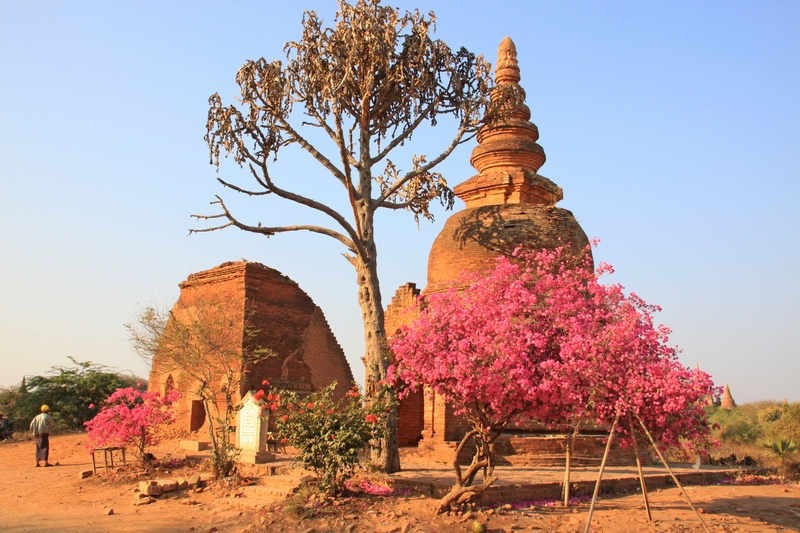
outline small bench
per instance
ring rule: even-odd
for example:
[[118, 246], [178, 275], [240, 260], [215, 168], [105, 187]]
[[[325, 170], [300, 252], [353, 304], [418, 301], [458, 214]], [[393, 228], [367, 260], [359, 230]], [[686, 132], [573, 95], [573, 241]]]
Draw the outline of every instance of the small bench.
[[[267, 436], [266, 443], [268, 452], [277, 453], [286, 453], [286, 448], [285, 444], [278, 441], [272, 432], [267, 432]], [[282, 449], [279, 452], [279, 446]]]
[[99, 448], [92, 450], [92, 468], [95, 475], [97, 470], [95, 455], [96, 452], [103, 452], [104, 463], [105, 471], [108, 471], [110, 461], [110, 467], [114, 468], [114, 451], [121, 452], [122, 464], [126, 466], [126, 449], [123, 447], [109, 447], [107, 448]]

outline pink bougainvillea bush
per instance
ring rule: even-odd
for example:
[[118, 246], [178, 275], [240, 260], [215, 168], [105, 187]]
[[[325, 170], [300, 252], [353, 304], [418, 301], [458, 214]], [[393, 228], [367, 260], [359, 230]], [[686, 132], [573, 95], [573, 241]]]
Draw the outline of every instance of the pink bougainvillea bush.
[[[714, 444], [709, 423], [705, 415], [707, 400], [720, 394], [707, 373], [686, 368], [678, 361], [676, 349], [668, 344], [669, 327], [654, 324], [653, 316], [661, 308], [646, 303], [633, 293], [626, 295], [621, 285], [600, 285], [596, 276], [586, 284], [586, 293], [594, 303], [591, 307], [591, 318], [571, 329], [562, 348], [554, 378], [566, 384], [565, 397], [573, 407], [573, 417], [608, 426], [618, 419], [617, 430], [623, 446], [630, 444], [634, 435], [640, 441], [649, 439], [642, 432], [644, 426], [662, 448], [679, 445], [692, 454]], [[610, 266], [601, 264], [598, 273], [614, 272]]]
[[104, 405], [93, 419], [85, 423], [88, 433], [88, 448], [93, 449], [109, 447], [133, 447], [140, 459], [144, 462], [146, 457], [146, 448], [159, 443], [155, 430], [160, 426], [174, 422], [173, 405], [179, 394], [174, 390], [163, 396], [156, 392], [139, 391], [133, 388], [120, 388], [108, 397]]
[[[442, 512], [467, 493], [480, 493], [493, 481], [494, 441], [508, 425], [532, 419], [553, 428], [591, 420], [610, 425], [615, 420], [639, 420], [666, 446], [688, 440], [701, 441], [709, 436], [702, 400], [715, 392], [707, 373], [686, 370], [677, 360], [675, 350], [667, 345], [667, 328], [653, 325], [652, 314], [658, 310], [632, 294], [626, 296], [619, 285], [602, 285], [597, 277], [613, 270], [603, 263], [595, 272], [588, 247], [583, 255], [570, 255], [563, 247], [531, 254], [518, 250], [513, 258], [499, 257], [493, 269], [484, 274], [464, 273], [451, 290], [423, 296], [420, 318], [390, 341], [396, 362], [391, 372], [395, 385], [406, 391], [423, 388], [442, 397], [472, 425], [456, 450], [455, 458], [470, 439], [476, 444], [476, 455], [464, 475], [455, 459], [456, 485], [439, 507]], [[484, 469], [484, 484], [473, 487], [474, 476]], [[626, 437], [630, 424], [617, 427]]]

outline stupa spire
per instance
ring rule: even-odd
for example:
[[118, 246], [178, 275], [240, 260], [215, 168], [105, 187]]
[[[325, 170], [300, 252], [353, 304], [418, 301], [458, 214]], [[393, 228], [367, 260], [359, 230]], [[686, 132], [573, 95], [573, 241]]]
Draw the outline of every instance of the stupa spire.
[[506, 36], [501, 42], [498, 48], [498, 59], [495, 72], [495, 83], [499, 85], [509, 83], [518, 84], [521, 79], [516, 47], [510, 37]]
[[491, 103], [485, 117], [486, 123], [477, 134], [478, 145], [472, 152], [470, 163], [480, 173], [454, 188], [454, 193], [467, 204], [467, 208], [489, 205], [525, 204], [552, 206], [563, 198], [562, 189], [536, 172], [545, 162], [545, 152], [537, 142], [539, 135], [538, 128], [530, 121], [531, 113], [525, 102], [526, 93], [519, 83], [521, 79], [516, 47], [511, 38], [507, 37], [500, 42], [495, 73], [495, 86], [491, 93]]

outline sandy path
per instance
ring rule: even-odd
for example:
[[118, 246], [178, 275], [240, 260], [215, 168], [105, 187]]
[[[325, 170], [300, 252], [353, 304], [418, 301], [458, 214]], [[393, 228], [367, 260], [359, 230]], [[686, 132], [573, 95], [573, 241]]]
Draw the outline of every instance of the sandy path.
[[[0, 463], [3, 467], [3, 480], [0, 484], [0, 531], [9, 533], [36, 532], [74, 532], [78, 533], [115, 532], [123, 533], [145, 531], [151, 532], [206, 531], [215, 526], [220, 533], [231, 531], [239, 532], [250, 522], [248, 514], [236, 509], [209, 505], [217, 495], [208, 492], [191, 496], [201, 504], [193, 506], [182, 505], [179, 499], [160, 500], [147, 506], [134, 507], [134, 483], [120, 485], [103, 481], [98, 477], [79, 479], [79, 471], [91, 469], [91, 460], [84, 447], [86, 440], [83, 435], [61, 435], [51, 437], [50, 462], [60, 464], [50, 468], [34, 468], [34, 442], [0, 443]], [[113, 515], [107, 515], [108, 509], [113, 509]]]
[[[143, 532], [165, 533], [182, 532], [223, 533], [292, 532], [452, 533], [470, 531], [474, 518], [487, 522], [491, 533], [520, 531], [559, 532], [582, 532], [586, 522], [588, 504], [569, 509], [539, 508], [489, 514], [483, 511], [469, 516], [433, 517], [436, 500], [417, 496], [380, 498], [370, 503], [359, 501], [301, 521], [295, 516], [214, 505], [213, 500], [222, 494], [210, 490], [190, 496], [200, 504], [191, 506], [180, 503], [190, 498], [162, 499], [152, 505], [133, 507], [134, 483], [113, 483], [98, 476], [81, 480], [78, 472], [90, 469], [90, 460], [84, 448], [85, 435], [64, 435], [51, 438], [51, 462], [59, 461], [60, 467], [34, 468], [34, 442], [0, 443], [0, 464], [4, 470], [0, 487], [0, 529], [3, 533], [42, 532], [46, 533]], [[687, 489], [696, 506], [703, 509], [705, 518], [714, 532], [800, 532], [800, 487], [795, 484], [788, 486], [694, 486]], [[647, 524], [640, 495], [631, 495], [600, 500], [591, 529], [597, 533], [663, 532], [673, 533], [703, 531], [676, 488], [652, 492], [651, 501], [655, 523]], [[166, 444], [157, 455], [172, 451], [176, 457], [180, 452]]]

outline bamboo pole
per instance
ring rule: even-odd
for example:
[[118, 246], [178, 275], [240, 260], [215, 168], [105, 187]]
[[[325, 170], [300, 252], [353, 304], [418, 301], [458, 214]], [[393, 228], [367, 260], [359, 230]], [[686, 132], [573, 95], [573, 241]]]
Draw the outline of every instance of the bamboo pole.
[[564, 484], [563, 495], [563, 504], [565, 508], [569, 505], [570, 487], [570, 477], [571, 459], [572, 445], [571, 440], [568, 436], [567, 440], [565, 468]]
[[571, 437], [567, 440], [566, 461], [565, 467], [564, 490], [563, 492], [564, 496], [564, 507], [568, 507], [570, 494], [570, 482], [571, 466], [572, 452], [574, 448], [576, 438], [580, 423], [580, 419], [575, 427]]
[[602, 477], [610, 450], [611, 445], [616, 427], [620, 417], [620, 410], [618, 410], [613, 423], [605, 449], [592, 499], [586, 526], [584, 533], [589, 533], [591, 524], [592, 517], [599, 492]]
[[655, 450], [659, 458], [666, 468], [676, 485], [678, 486], [690, 507], [697, 516], [706, 532], [711, 533], [709, 528], [698, 511], [694, 506], [690, 498], [661, 453], [652, 436], [640, 418], [636, 416], [639, 423], [645, 432], [651, 444]]
[[644, 501], [648, 522], [652, 522], [652, 516], [648, 498], [647, 490], [640, 457], [637, 440], [635, 434], [635, 428], [629, 412], [628, 414], [628, 419], [634, 450], [640, 482], [642, 494]]

